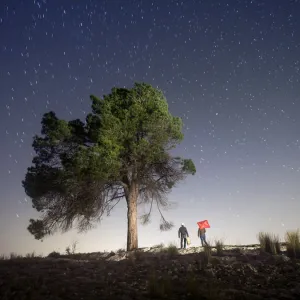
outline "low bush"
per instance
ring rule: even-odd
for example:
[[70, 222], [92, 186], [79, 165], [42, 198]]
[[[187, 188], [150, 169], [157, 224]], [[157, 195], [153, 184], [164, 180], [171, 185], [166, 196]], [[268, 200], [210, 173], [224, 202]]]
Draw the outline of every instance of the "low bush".
[[48, 254], [49, 259], [50, 258], [57, 258], [61, 257], [61, 254], [58, 252], [54, 251]]
[[287, 254], [290, 258], [300, 258], [300, 234], [299, 230], [295, 231], [291, 231], [287, 232], [285, 237]]
[[280, 246], [280, 242], [279, 237], [275, 235], [270, 233], [260, 232], [258, 235], [258, 239], [260, 244], [261, 250], [262, 251], [275, 255], [280, 253], [281, 251]]
[[224, 249], [224, 242], [221, 240], [216, 240], [215, 242], [215, 246], [217, 254], [218, 255], [220, 256], [223, 255]]
[[172, 243], [170, 243], [167, 248], [162, 249], [165, 251], [163, 252], [165, 252], [171, 257], [173, 257], [179, 254], [179, 253], [178, 249], [176, 245]]

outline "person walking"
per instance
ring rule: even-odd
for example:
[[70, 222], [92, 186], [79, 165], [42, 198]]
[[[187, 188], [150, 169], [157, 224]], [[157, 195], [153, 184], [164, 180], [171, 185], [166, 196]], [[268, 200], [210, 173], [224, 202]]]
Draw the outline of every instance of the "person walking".
[[200, 237], [201, 243], [203, 248], [204, 244], [207, 246], [208, 246], [208, 244], [206, 240], [206, 229], [204, 228], [200, 229], [199, 227], [198, 230], [198, 237]]
[[178, 231], [178, 238], [180, 238], [180, 241], [181, 249], [186, 249], [187, 240], [187, 236], [188, 238], [189, 236], [187, 229], [184, 224], [183, 222], [181, 225], [181, 226]]

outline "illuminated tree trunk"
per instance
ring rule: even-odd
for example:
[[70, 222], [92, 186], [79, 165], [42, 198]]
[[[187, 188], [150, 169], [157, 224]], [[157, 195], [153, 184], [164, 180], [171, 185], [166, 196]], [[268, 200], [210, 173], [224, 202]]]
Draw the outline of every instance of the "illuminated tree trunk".
[[133, 183], [132, 182], [131, 188], [130, 186], [129, 192], [126, 198], [127, 202], [127, 206], [128, 210], [127, 215], [128, 228], [127, 233], [127, 251], [130, 251], [138, 248], [138, 238], [137, 217], [137, 206], [138, 192], [138, 188], [137, 184]]

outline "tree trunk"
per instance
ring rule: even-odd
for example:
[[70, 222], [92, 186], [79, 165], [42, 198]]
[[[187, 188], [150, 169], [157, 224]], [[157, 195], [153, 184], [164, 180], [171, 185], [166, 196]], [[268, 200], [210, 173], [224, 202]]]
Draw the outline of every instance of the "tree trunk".
[[127, 215], [128, 226], [127, 237], [127, 251], [130, 251], [138, 248], [138, 240], [137, 219], [137, 204], [138, 192], [138, 188], [137, 184], [133, 183], [132, 183], [128, 194], [126, 198], [127, 202], [127, 206], [128, 210]]

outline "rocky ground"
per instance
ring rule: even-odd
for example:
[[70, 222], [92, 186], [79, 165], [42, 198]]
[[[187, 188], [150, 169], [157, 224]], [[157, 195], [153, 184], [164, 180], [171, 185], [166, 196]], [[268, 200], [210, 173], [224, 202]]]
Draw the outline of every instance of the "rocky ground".
[[234, 249], [226, 249], [221, 256], [213, 252], [211, 257], [201, 248], [193, 248], [177, 253], [176, 249], [146, 248], [139, 251], [128, 253], [120, 251], [116, 253], [100, 253], [78, 254], [56, 258], [20, 258], [0, 261], [0, 299], [4, 300], [11, 299], [47, 299], [51, 300], [66, 299], [121, 299], [125, 300], [134, 299], [247, 299], [300, 299], [300, 261], [291, 260], [283, 254], [274, 256], [260, 252], [256, 247], [242, 247]]

